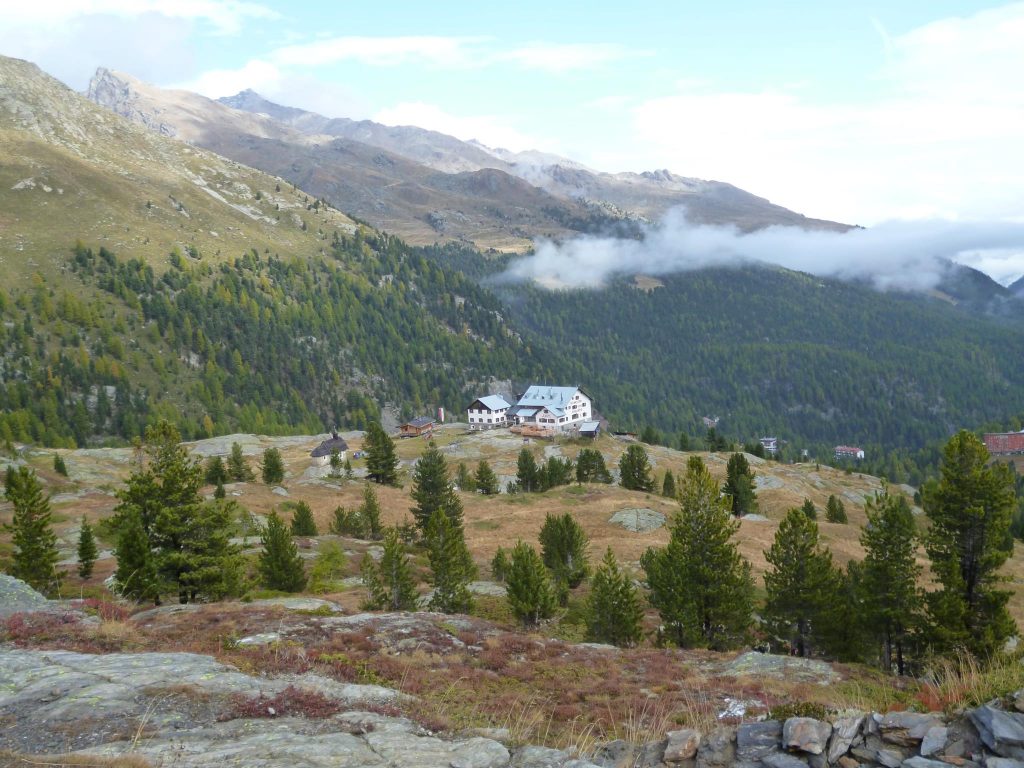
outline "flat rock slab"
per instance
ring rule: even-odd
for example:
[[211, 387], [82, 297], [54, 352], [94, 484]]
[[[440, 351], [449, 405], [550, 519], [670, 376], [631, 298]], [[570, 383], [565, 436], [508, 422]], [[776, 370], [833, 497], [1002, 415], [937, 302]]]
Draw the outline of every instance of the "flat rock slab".
[[[325, 599], [305, 597], [278, 597], [254, 600], [248, 605], [257, 606], [278, 606], [297, 611], [330, 611], [334, 613], [344, 613], [343, 609], [336, 603]], [[316, 553], [311, 553], [314, 558]]]
[[807, 681], [825, 685], [841, 678], [828, 663], [817, 660], [761, 653], [752, 651], [741, 654], [726, 665], [722, 673], [735, 676], [748, 675], [758, 675], [783, 679]]
[[642, 533], [653, 531], [663, 527], [666, 521], [666, 515], [653, 509], [643, 508], [627, 508], [614, 513], [609, 520], [610, 523], [618, 525], [625, 529], [633, 532]]

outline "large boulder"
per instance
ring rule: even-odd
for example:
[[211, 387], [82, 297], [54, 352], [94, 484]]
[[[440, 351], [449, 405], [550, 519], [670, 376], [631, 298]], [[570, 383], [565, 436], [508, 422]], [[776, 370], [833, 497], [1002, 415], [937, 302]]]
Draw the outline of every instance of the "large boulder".
[[45, 610], [51, 607], [51, 603], [45, 597], [23, 581], [5, 574], [0, 574], [0, 618], [4, 618], [15, 613], [41, 610]]
[[1020, 760], [1024, 759], [1024, 714], [1007, 712], [987, 704], [969, 711], [968, 716], [977, 729], [985, 746], [1000, 757], [1007, 757]]

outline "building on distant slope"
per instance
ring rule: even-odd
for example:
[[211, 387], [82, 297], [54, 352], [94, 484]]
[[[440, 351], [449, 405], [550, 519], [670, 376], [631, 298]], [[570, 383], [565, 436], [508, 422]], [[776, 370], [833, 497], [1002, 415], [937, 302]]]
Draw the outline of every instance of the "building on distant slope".
[[862, 460], [865, 458], [865, 454], [864, 450], [858, 447], [841, 445], [835, 447], [835, 457], [837, 460], [842, 459], [849, 459]]
[[990, 454], [995, 455], [999, 455], [1020, 454], [1024, 453], [1024, 431], [1019, 432], [999, 433], [986, 433], [983, 438], [984, 443]]
[[476, 399], [467, 409], [469, 428], [473, 430], [485, 430], [510, 426], [507, 413], [512, 406], [500, 395], [489, 395]]
[[348, 446], [345, 440], [339, 436], [336, 431], [332, 431], [331, 438], [322, 441], [310, 454], [313, 461], [314, 465], [322, 466], [329, 463], [332, 454], [336, 451], [342, 460], [344, 460]]
[[718, 416], [709, 417], [709, 416], [702, 417], [702, 421], [705, 427], [709, 429], [716, 428], [720, 420]]
[[413, 419], [400, 425], [400, 437], [414, 437], [426, 434], [431, 434], [436, 425], [436, 421], [433, 417], [422, 416]]
[[600, 430], [600, 421], [587, 421], [580, 424], [578, 431], [579, 436], [592, 439], [596, 439], [598, 437]]
[[776, 437], [763, 437], [758, 440], [767, 453], [774, 456], [778, 451], [778, 441]]
[[515, 406], [511, 407], [507, 413], [509, 420], [520, 426], [527, 426], [559, 432], [575, 430], [583, 423], [592, 419], [592, 399], [580, 387], [564, 387], [541, 385], [533, 385], [520, 397]]

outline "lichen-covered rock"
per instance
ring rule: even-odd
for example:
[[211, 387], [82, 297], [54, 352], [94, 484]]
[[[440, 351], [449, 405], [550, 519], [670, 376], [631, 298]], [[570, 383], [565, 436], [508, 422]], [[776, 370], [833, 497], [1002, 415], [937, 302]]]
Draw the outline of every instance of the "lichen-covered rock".
[[46, 609], [52, 605], [44, 596], [22, 581], [6, 574], [0, 574], [0, 618], [20, 612]]
[[725, 768], [734, 764], [736, 751], [735, 744], [735, 729], [730, 727], [719, 727], [703, 738], [698, 749], [696, 760], [696, 768]]
[[835, 763], [850, 750], [859, 735], [861, 727], [864, 721], [864, 715], [854, 715], [837, 718], [833, 724], [833, 732], [828, 746], [827, 757], [829, 763]]
[[666, 733], [667, 742], [662, 759], [664, 763], [672, 765], [694, 758], [700, 745], [701, 734], [693, 729], [681, 729]]
[[737, 747], [737, 760], [742, 761], [756, 761], [769, 754], [779, 750], [784, 725], [776, 719], [757, 723], [745, 723], [738, 726], [736, 735]]
[[782, 741], [782, 747], [790, 751], [798, 751], [816, 755], [823, 754], [832, 732], [832, 724], [807, 717], [794, 717], [786, 720], [783, 726]]

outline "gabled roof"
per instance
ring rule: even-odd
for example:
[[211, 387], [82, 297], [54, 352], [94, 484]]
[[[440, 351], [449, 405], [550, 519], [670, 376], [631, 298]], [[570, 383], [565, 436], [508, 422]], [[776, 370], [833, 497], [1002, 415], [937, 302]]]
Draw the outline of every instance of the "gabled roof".
[[512, 406], [500, 395], [489, 395], [477, 399], [470, 407], [471, 408], [478, 403], [482, 405], [488, 410], [493, 411], [507, 409]]
[[324, 441], [309, 454], [314, 458], [320, 458], [331, 455], [335, 451], [340, 453], [348, 450], [348, 446], [345, 440], [333, 432], [332, 437]]
[[409, 426], [416, 428], [422, 428], [435, 423], [435, 418], [423, 416], [421, 417], [417, 417], [399, 426], [404, 427]]
[[558, 417], [565, 415], [565, 409], [577, 392], [581, 392], [580, 387], [556, 387], [544, 385], [532, 385], [519, 400], [516, 406], [517, 408], [528, 407], [545, 408]]

